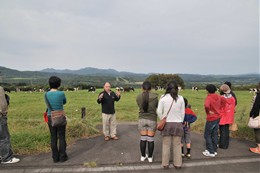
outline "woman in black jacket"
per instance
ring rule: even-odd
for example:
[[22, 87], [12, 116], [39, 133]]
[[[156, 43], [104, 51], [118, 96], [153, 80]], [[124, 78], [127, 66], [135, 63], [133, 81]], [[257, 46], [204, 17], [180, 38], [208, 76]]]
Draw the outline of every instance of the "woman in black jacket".
[[[255, 117], [259, 116], [260, 104], [260, 92], [258, 92], [256, 96], [255, 100], [253, 104], [253, 106], [250, 112], [250, 117], [256, 118]], [[254, 129], [255, 136], [257, 147], [255, 148], [250, 148], [250, 151], [257, 154], [260, 154], [260, 128], [256, 129]], [[260, 87], [260, 81], [259, 83], [259, 89]]]

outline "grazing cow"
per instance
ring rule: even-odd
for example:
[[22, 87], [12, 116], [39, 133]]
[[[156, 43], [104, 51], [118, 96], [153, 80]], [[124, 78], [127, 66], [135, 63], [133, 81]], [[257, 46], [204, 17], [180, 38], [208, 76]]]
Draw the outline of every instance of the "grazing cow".
[[39, 91], [40, 92], [45, 92], [45, 90], [40, 88]]
[[124, 88], [122, 87], [116, 87], [116, 90], [120, 92], [124, 92]]
[[96, 91], [96, 87], [92, 86], [88, 89], [88, 93], [89, 92], [95, 93]]
[[124, 87], [124, 92], [128, 92], [133, 91], [134, 92], [135, 91], [133, 87]]
[[199, 91], [198, 87], [192, 87], [192, 91], [197, 91], [198, 92]]
[[72, 88], [68, 87], [66, 91], [74, 91], [74, 88]]
[[178, 90], [181, 91], [182, 91], [182, 87], [178, 87]]
[[31, 93], [35, 90], [33, 88], [27, 87], [23, 87], [25, 88], [20, 88], [20, 91], [26, 92], [27, 94], [27, 92]]
[[79, 88], [77, 87], [78, 88], [74, 88], [74, 91], [79, 91]]
[[164, 88], [160, 86], [156, 86], [155, 88], [156, 92], [158, 90], [163, 90]]
[[11, 93], [11, 90], [8, 88], [4, 88], [4, 91], [10, 93]]
[[254, 88], [250, 88], [249, 91], [249, 93], [258, 94], [256, 93], [260, 92], [260, 89]]

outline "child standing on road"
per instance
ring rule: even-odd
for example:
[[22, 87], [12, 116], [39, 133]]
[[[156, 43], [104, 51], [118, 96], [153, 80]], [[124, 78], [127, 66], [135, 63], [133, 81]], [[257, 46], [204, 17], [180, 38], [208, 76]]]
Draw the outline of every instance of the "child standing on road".
[[[196, 121], [197, 120], [197, 116], [195, 114], [192, 110], [190, 105], [188, 105], [188, 101], [185, 97], [184, 99], [185, 105], [185, 116], [183, 126], [184, 124], [184, 134], [182, 138], [182, 156], [184, 159], [185, 155], [189, 160], [191, 157], [191, 141], [190, 128], [190, 124]], [[186, 156], [184, 153], [184, 144], [186, 144], [187, 151]]]

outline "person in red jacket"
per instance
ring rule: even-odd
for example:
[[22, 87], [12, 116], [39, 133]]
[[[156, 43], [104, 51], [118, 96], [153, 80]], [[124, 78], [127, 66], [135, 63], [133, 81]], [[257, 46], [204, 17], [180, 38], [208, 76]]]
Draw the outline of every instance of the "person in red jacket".
[[233, 123], [234, 122], [234, 118], [236, 101], [234, 97], [232, 96], [230, 87], [227, 85], [225, 84], [220, 87], [220, 91], [224, 94], [222, 96], [226, 101], [225, 107], [222, 109], [221, 113], [221, 117], [219, 125], [220, 133], [219, 144], [219, 148], [223, 149], [227, 149], [229, 146], [229, 125]]
[[204, 133], [204, 137], [206, 142], [206, 150], [202, 154], [208, 157], [214, 157], [218, 154], [217, 153], [218, 135], [219, 123], [221, 116], [220, 114], [225, 105], [225, 99], [219, 95], [214, 93], [218, 90], [217, 89], [215, 85], [210, 84], [206, 86], [206, 90], [208, 91], [208, 94], [206, 98], [204, 106], [205, 108], [206, 116], [207, 114], [205, 129]]

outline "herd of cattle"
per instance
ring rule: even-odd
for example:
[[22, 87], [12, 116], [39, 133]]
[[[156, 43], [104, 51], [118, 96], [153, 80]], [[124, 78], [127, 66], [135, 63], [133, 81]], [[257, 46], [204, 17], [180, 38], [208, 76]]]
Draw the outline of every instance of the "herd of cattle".
[[[37, 92], [45, 92], [45, 89], [39, 88], [41, 89], [23, 87], [21, 88], [17, 88], [14, 90], [12, 90], [8, 88], [4, 88], [5, 91], [9, 93], [12, 91], [17, 92], [30, 92], [28, 93]], [[132, 87], [116, 87], [116, 91], [123, 92], [133, 92], [136, 90]], [[260, 92], [260, 89], [256, 88], [250, 88], [249, 91], [249, 93], [253, 94], [257, 94], [255, 93]], [[90, 92], [95, 93], [97, 88], [95, 86], [91, 86], [87, 89], [89, 93]], [[78, 87], [74, 87], [76, 88], [67, 88], [63, 91], [78, 91], [81, 89]], [[165, 88], [160, 86], [157, 86], [154, 88], [156, 91], [161, 90], [165, 90]], [[195, 86], [190, 89], [194, 92], [199, 92], [199, 88]], [[183, 90], [182, 87], [178, 87], [179, 91], [181, 91]]]

